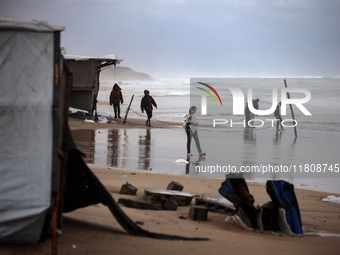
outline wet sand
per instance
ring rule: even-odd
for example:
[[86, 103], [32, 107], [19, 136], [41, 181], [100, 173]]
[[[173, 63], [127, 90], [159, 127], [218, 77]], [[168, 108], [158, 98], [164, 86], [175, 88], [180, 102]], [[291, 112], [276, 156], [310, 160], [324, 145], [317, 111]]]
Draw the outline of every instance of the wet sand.
[[[180, 235], [190, 237], [208, 237], [210, 241], [169, 241], [130, 236], [122, 229], [106, 207], [100, 204], [81, 209], [64, 214], [63, 232], [58, 241], [58, 254], [223, 254], [227, 253], [244, 254], [339, 254], [340, 244], [340, 204], [322, 202], [321, 199], [333, 194], [295, 188], [296, 193], [299, 203], [302, 220], [304, 235], [297, 237], [266, 234], [253, 232], [232, 224], [225, 222], [226, 214], [214, 212], [208, 212], [208, 221], [192, 221], [188, 216], [190, 206], [180, 206], [177, 211], [155, 211], [134, 209], [121, 206], [134, 222], [138, 222], [142, 228], [154, 232]], [[154, 159], [166, 152], [160, 159], [165, 166], [168, 158], [175, 159], [185, 154], [185, 134], [182, 139], [177, 138], [179, 132], [184, 132], [176, 124], [171, 125], [163, 123], [155, 124], [151, 129], [142, 125], [145, 120], [131, 120], [132, 125], [88, 123], [78, 119], [69, 119], [73, 134], [79, 132], [79, 137], [75, 136], [78, 145], [84, 142], [83, 147], [90, 146], [97, 146], [98, 141], [90, 137], [103, 134], [103, 138], [99, 138], [99, 143], [103, 143], [97, 152], [90, 149], [86, 154], [91, 155], [94, 161], [88, 165], [106, 187], [116, 201], [120, 198], [142, 199], [146, 188], [165, 189], [171, 181], [177, 181], [184, 186], [184, 191], [211, 198], [221, 198], [218, 189], [221, 184], [221, 179], [198, 177], [194, 178], [185, 172], [185, 166], [176, 164], [171, 161], [167, 167], [181, 167], [178, 174], [160, 173], [156, 171], [158, 167]], [[0, 245], [0, 254], [50, 254], [51, 248], [51, 240], [49, 239], [40, 245]], [[255, 205], [262, 204], [270, 200], [262, 183], [248, 182], [249, 189], [255, 198]], [[138, 188], [137, 196], [118, 195], [121, 186], [127, 182]], [[115, 142], [107, 143], [106, 139], [111, 132], [111, 140], [122, 141], [116, 149], [102, 149], [108, 146], [114, 146]], [[125, 162], [133, 161], [131, 169], [127, 171], [117, 169]], [[100, 166], [96, 164], [97, 154], [105, 156], [97, 158], [107, 163]], [[181, 144], [181, 148], [168, 150], [172, 143]], [[256, 136], [256, 142], [261, 148], [262, 134]], [[117, 162], [107, 159], [117, 154]], [[266, 136], [272, 144], [276, 140], [271, 136]], [[121, 148], [125, 143], [130, 144], [128, 149]], [[244, 132], [231, 137], [244, 136]], [[150, 146], [150, 152], [146, 152], [146, 146]], [[145, 163], [146, 159], [150, 159], [149, 164]], [[152, 137], [148, 139], [148, 131]], [[109, 157], [104, 153], [112, 153]], [[171, 132], [178, 134], [171, 136]], [[162, 144], [160, 148], [157, 140]], [[198, 159], [194, 156], [192, 160]]]

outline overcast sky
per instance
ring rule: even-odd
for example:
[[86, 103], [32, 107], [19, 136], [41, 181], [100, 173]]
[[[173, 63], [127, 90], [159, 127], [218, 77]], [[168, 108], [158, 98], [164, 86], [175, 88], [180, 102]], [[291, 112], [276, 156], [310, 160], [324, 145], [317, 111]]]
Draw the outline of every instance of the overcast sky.
[[128, 66], [137, 71], [147, 72], [152, 75], [164, 74], [194, 76], [218, 76], [222, 77], [241, 76], [340, 76], [340, 0], [193, 0], [22, 0], [0, 0], [0, 13], [26, 19], [33, 19], [67, 27], [61, 35], [61, 45], [67, 48], [67, 53], [72, 54], [92, 56], [101, 56], [113, 53], [123, 59], [122, 66]]

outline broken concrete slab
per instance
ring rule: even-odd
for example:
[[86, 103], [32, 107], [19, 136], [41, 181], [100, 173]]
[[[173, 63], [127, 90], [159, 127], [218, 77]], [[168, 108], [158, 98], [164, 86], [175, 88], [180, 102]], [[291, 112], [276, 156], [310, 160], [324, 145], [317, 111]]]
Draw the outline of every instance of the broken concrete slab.
[[168, 184], [167, 190], [175, 190], [182, 191], [184, 187], [183, 185], [177, 182], [173, 181], [172, 182]]
[[170, 198], [175, 201], [176, 201], [178, 206], [182, 206], [190, 204], [192, 200], [192, 198], [197, 197], [199, 196], [192, 193], [179, 191], [173, 190], [150, 189], [146, 189], [144, 194], [145, 198], [148, 196], [152, 196], [158, 198], [162, 197], [170, 199], [168, 198]]
[[135, 200], [122, 198], [119, 198], [118, 203], [120, 203], [130, 208], [141, 209], [154, 210], [156, 209], [154, 204], [148, 203], [144, 201]]
[[119, 194], [132, 195], [136, 195], [136, 194], [138, 190], [137, 188], [127, 182], [126, 184], [122, 185], [121, 189], [120, 190]]
[[156, 210], [177, 210], [177, 208], [178, 206], [176, 201], [171, 198], [160, 197], [147, 195], [145, 198], [145, 201], [149, 203], [154, 204], [156, 208]]
[[209, 211], [216, 212], [224, 213], [229, 215], [233, 215], [234, 214], [236, 209], [235, 208], [234, 206], [231, 206], [214, 201], [206, 199], [200, 198], [196, 198], [195, 201], [195, 205], [200, 206], [206, 207]]

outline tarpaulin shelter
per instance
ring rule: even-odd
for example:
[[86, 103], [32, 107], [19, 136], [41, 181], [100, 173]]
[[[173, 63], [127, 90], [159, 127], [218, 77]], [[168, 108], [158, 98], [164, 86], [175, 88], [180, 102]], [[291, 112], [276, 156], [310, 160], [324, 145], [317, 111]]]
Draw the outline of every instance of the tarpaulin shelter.
[[[82, 154], [75, 146], [68, 125], [67, 118], [73, 74], [68, 67], [69, 62], [64, 60], [60, 50], [60, 33], [65, 28], [49, 25], [43, 22], [23, 20], [0, 15], [0, 82], [1, 86], [0, 101], [0, 208], [0, 243], [22, 243], [33, 244], [45, 240], [50, 233], [52, 237], [52, 253], [56, 255], [57, 229], [61, 229], [62, 213], [71, 211], [94, 204], [101, 203], [107, 206], [120, 224], [129, 234], [164, 239], [197, 240], [207, 240], [200, 238], [190, 238], [153, 233], [142, 229], [131, 220], [121, 209], [109, 193], [84, 162]], [[100, 61], [101, 65], [105, 65], [106, 58], [104, 62]]]
[[64, 27], [52, 26], [45, 22], [31, 21], [0, 15], [0, 82], [1, 86], [0, 101], [0, 209], [0, 242], [31, 243], [37, 243], [45, 237], [50, 226], [52, 214], [52, 195], [57, 193], [59, 186], [59, 177], [60, 169], [65, 162], [61, 148], [64, 132], [63, 128], [66, 121], [65, 117], [68, 110], [67, 99], [70, 75], [64, 67], [60, 50], [60, 34]]
[[100, 71], [104, 68], [112, 65], [114, 66], [119, 65], [122, 60], [117, 57], [113, 54], [108, 55], [101, 57], [91, 57], [85, 56], [71, 55], [65, 54], [64, 58], [73, 76], [73, 83], [71, 93], [70, 107], [88, 111], [92, 115], [94, 110], [96, 109], [96, 102], [99, 90], [99, 79]]

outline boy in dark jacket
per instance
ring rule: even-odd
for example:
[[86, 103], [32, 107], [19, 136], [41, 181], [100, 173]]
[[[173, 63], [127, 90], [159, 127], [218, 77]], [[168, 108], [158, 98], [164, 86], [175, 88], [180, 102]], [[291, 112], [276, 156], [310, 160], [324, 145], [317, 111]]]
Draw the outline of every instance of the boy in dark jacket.
[[151, 127], [151, 123], [150, 121], [152, 117], [152, 114], [153, 106], [155, 106], [157, 110], [157, 105], [154, 99], [149, 95], [149, 91], [148, 90], [144, 90], [144, 96], [141, 101], [141, 110], [143, 114], [144, 110], [146, 111], [148, 119], [147, 118], [146, 125], [150, 127]]

